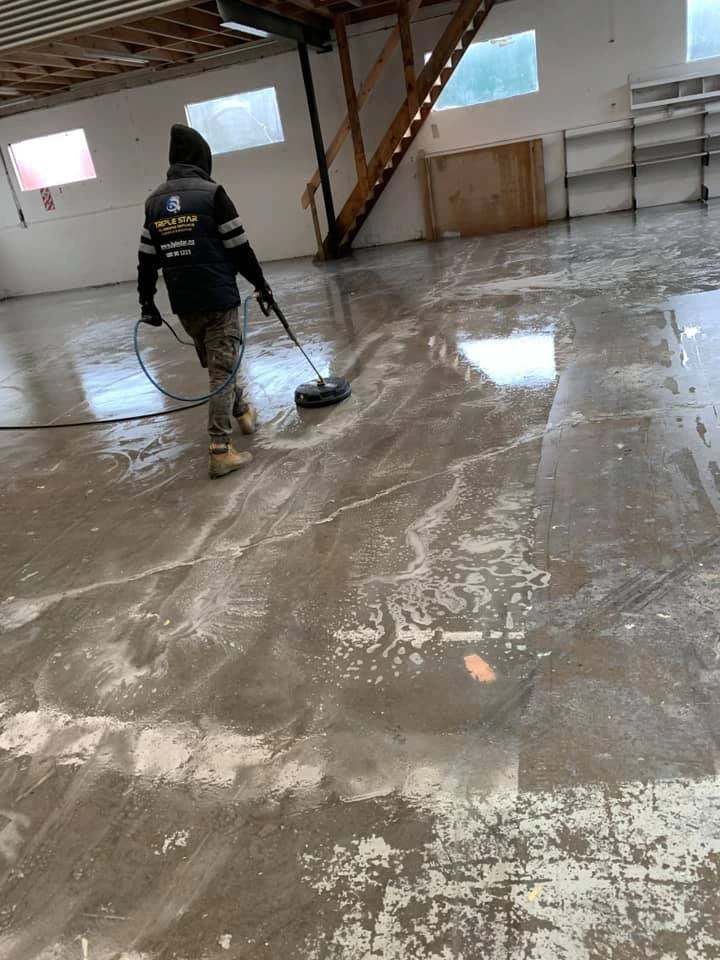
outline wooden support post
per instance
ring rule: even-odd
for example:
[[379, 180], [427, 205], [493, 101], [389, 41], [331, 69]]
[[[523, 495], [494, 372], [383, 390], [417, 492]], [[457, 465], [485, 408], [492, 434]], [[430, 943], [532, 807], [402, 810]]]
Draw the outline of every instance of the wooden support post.
[[368, 171], [358, 107], [358, 102], [354, 82], [350, 51], [344, 15], [336, 15], [335, 20], [335, 31], [348, 112], [348, 119], [353, 142], [358, 182], [365, 192], [368, 188]]
[[437, 240], [433, 207], [432, 185], [430, 169], [427, 158], [423, 152], [418, 158], [417, 162], [418, 166], [418, 180], [421, 192], [425, 230], [425, 240], [430, 241]]
[[415, 117], [419, 106], [418, 102], [416, 72], [408, 6], [408, 0], [400, 0], [398, 8], [398, 23], [408, 103], [411, 117]]
[[317, 248], [317, 255], [319, 260], [325, 260], [325, 252], [323, 238], [318, 215], [317, 206], [315, 200], [315, 191], [309, 183], [308, 188], [310, 200], [310, 205]]

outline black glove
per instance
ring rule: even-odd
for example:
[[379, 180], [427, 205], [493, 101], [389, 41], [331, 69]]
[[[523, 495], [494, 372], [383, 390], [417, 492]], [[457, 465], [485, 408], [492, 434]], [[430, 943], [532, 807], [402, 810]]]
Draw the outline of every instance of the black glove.
[[271, 308], [274, 303], [274, 298], [270, 286], [265, 282], [262, 287], [256, 290], [256, 295], [258, 303], [265, 316], [268, 316]]
[[141, 303], [141, 322], [145, 323], [152, 326], [159, 327], [163, 324], [163, 318], [155, 304], [154, 301], [149, 301]]

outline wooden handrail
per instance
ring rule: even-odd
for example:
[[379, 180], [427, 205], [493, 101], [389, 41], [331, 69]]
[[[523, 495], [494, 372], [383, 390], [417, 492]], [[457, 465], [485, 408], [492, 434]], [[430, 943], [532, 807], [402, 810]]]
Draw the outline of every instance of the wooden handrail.
[[415, 116], [419, 107], [417, 93], [417, 81], [408, 7], [407, 0], [400, 0], [398, 8], [398, 24], [400, 32], [401, 47], [406, 86], [407, 97], [411, 115]]
[[350, 49], [348, 40], [345, 15], [340, 14], [335, 17], [335, 30], [346, 101], [348, 108], [348, 119], [354, 147], [356, 170], [358, 180], [367, 191], [368, 183], [368, 174], [366, 157], [360, 120], [357, 96], [354, 83]]

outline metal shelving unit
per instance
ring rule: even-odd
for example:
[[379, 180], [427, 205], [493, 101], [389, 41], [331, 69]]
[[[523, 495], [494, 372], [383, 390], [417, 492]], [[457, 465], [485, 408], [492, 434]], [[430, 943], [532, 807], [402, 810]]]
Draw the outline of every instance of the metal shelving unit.
[[[564, 131], [563, 140], [565, 164], [566, 210], [568, 217], [573, 217], [572, 188], [576, 187], [585, 192], [590, 189], [593, 178], [601, 179], [612, 193], [623, 192], [623, 179], [628, 176], [632, 168], [631, 139], [632, 120], [624, 120]], [[612, 209], [624, 209], [625, 203], [620, 199]], [[591, 163], [596, 157], [598, 162]]]
[[582, 170], [572, 171], [568, 173], [566, 178], [567, 180], [603, 174], [630, 169], [632, 166], [631, 163], [604, 166]]
[[720, 93], [720, 58], [712, 58], [694, 63], [665, 67], [648, 76], [630, 76], [629, 83], [631, 108], [633, 112], [650, 110], [667, 107], [675, 108], [689, 104], [702, 104], [717, 98]]
[[668, 195], [669, 203], [696, 198], [703, 202], [720, 195], [720, 161], [712, 159], [720, 156], [720, 57], [700, 63], [663, 68], [651, 76], [630, 78], [629, 83], [632, 117], [626, 120], [567, 130], [563, 134], [567, 216], [623, 209], [634, 209], [660, 202]]

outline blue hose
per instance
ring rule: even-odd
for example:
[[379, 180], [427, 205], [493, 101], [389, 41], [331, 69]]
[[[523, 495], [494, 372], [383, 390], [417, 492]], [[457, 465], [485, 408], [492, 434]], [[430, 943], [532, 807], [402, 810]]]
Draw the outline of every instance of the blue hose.
[[163, 388], [153, 377], [147, 368], [141, 356], [139, 345], [139, 330], [142, 324], [142, 320], [138, 320], [134, 329], [133, 341], [136, 356], [140, 366], [147, 378], [159, 392], [171, 399], [178, 401], [197, 404], [206, 402], [226, 389], [234, 380], [239, 370], [244, 355], [247, 338], [249, 305], [251, 300], [249, 295], [243, 302], [242, 344], [237, 360], [225, 381], [211, 392], [207, 394], [194, 397], [186, 397], [177, 395]]

